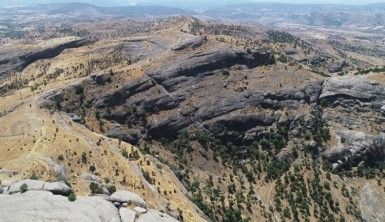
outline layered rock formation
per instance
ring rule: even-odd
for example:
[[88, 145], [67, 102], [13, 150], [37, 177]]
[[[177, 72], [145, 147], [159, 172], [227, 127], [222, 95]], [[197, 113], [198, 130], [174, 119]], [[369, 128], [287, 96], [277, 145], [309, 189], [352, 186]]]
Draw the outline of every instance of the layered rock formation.
[[[115, 77], [109, 72], [97, 73], [84, 81], [48, 97], [42, 106], [52, 109], [61, 108], [70, 113], [77, 122], [84, 122], [84, 109], [96, 113], [98, 117], [112, 123], [104, 130], [107, 135], [136, 145], [142, 140], [148, 138], [175, 138], [181, 130], [192, 126], [209, 132], [219, 138], [237, 143], [243, 143], [254, 140], [265, 134], [268, 129], [284, 119], [289, 123], [289, 129], [296, 131], [301, 130], [294, 126], [318, 105], [330, 104], [335, 109], [325, 109], [324, 118], [340, 138], [349, 137], [353, 140], [341, 145], [340, 142], [324, 151], [324, 156], [330, 160], [335, 168], [347, 162], [364, 160], [368, 152], [372, 153], [381, 152], [382, 136], [373, 132], [367, 135], [359, 130], [353, 131], [352, 126], [360, 124], [356, 121], [362, 120], [357, 112], [369, 112], [374, 111], [380, 115], [385, 99], [385, 87], [375, 81], [358, 76], [353, 77], [335, 77], [324, 80], [314, 79], [294, 87], [275, 90], [261, 90], [258, 82], [261, 75], [255, 72], [257, 68], [275, 63], [271, 53], [262, 51], [234, 49], [227, 47], [216, 47], [201, 53], [202, 44], [210, 40], [203, 37], [189, 36], [177, 46], [165, 43], [166, 48], [162, 48], [162, 56], [170, 57], [158, 66], [151, 66], [145, 70], [143, 75], [130, 81], [127, 81], [115, 90], [111, 90]], [[130, 42], [132, 48], [136, 44], [141, 47], [143, 41]], [[358, 116], [355, 120], [348, 117], [345, 112]], [[290, 110], [287, 116], [283, 115], [282, 109]], [[152, 42], [163, 42], [161, 38]], [[379, 122], [384, 120], [379, 115]], [[146, 57], [156, 57], [154, 54]], [[335, 119], [342, 119], [336, 123]]]
[[385, 139], [382, 126], [385, 120], [382, 114], [382, 107], [385, 101], [385, 86], [377, 81], [368, 79], [367, 77], [358, 76], [356, 77], [339, 77], [327, 79], [323, 85], [322, 92], [320, 96], [320, 100], [327, 101], [331, 107], [326, 110], [325, 118], [332, 124], [336, 126], [337, 142], [324, 153], [324, 156], [333, 162], [333, 168], [336, 169], [342, 166], [351, 165], [355, 165], [359, 162], [365, 160], [367, 161], [374, 160], [385, 155]]

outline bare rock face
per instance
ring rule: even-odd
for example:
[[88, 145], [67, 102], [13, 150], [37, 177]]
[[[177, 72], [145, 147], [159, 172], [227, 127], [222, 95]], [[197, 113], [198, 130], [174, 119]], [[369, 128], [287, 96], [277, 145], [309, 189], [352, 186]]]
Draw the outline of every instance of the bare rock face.
[[226, 48], [221, 48], [209, 52], [196, 54], [188, 57], [182, 57], [178, 60], [164, 67], [161, 67], [159, 70], [148, 74], [169, 91], [173, 91], [183, 84], [192, 80], [196, 81], [200, 78], [193, 78], [206, 75], [215, 70], [226, 68], [236, 65], [246, 65], [249, 69], [261, 65], [273, 64], [274, 60], [272, 55], [273, 54], [255, 51], [248, 52]]
[[358, 161], [369, 161], [385, 155], [385, 134], [381, 133], [381, 134], [375, 136], [366, 134], [362, 132], [353, 131], [344, 129], [341, 129], [336, 132], [339, 137], [340, 141], [337, 145], [328, 149], [324, 152], [324, 157], [330, 160], [334, 164], [332, 168], [336, 169], [342, 166], [347, 163], [352, 164]]
[[136, 212], [130, 209], [122, 207], [122, 208], [119, 209], [119, 212], [121, 219], [122, 222], [135, 222], [136, 216], [137, 216]]
[[100, 183], [102, 183], [102, 179], [99, 177], [95, 175], [88, 173], [84, 173], [79, 177], [86, 181]]
[[21, 188], [24, 184], [24, 188], [25, 186], [27, 190], [33, 190], [48, 191], [56, 194], [65, 195], [69, 194], [71, 192], [71, 188], [63, 182], [46, 182], [38, 180], [33, 180], [28, 179], [20, 181], [11, 184], [6, 192], [10, 194], [21, 192], [22, 192]]
[[141, 215], [136, 221], [137, 222], [173, 222], [177, 222], [178, 220], [168, 215], [155, 210], [150, 210], [146, 213]]
[[128, 129], [120, 126], [116, 126], [118, 127], [113, 128], [105, 134], [108, 136], [112, 138], [115, 138], [129, 143], [134, 145], [138, 144], [138, 143], [140, 139], [140, 132], [137, 131], [132, 129]]
[[375, 161], [379, 158], [385, 156], [384, 134], [380, 130], [384, 120], [382, 107], [385, 99], [385, 86], [376, 82], [368, 80], [366, 76], [346, 76], [329, 78], [323, 84], [320, 100], [327, 100], [332, 108], [326, 109], [326, 119], [331, 125], [335, 125], [335, 132], [338, 138], [339, 142], [332, 147], [328, 147], [323, 155], [332, 162], [333, 169], [337, 169], [341, 167], [356, 165], [361, 161]]
[[344, 106], [348, 106], [354, 104], [359, 104], [359, 101], [364, 102], [371, 102], [371, 106], [376, 110], [380, 112], [382, 104], [385, 99], [385, 86], [374, 84], [367, 80], [361, 77], [355, 77], [353, 78], [349, 77], [339, 77], [335, 78], [330, 78], [325, 81], [322, 88], [322, 92], [319, 99], [327, 99], [333, 102], [337, 101]]
[[199, 47], [206, 42], [207, 42], [207, 37], [205, 36], [189, 36], [191, 37], [183, 40], [172, 48], [173, 51], [179, 51], [189, 49], [194, 49]]
[[5, 222], [10, 221], [72, 221], [81, 221], [90, 222], [103, 221], [120, 222], [120, 217], [118, 211], [114, 205], [100, 197], [80, 197], [74, 202], [69, 202], [66, 196], [54, 195], [50, 192], [44, 191], [27, 191], [27, 193], [10, 195], [0, 195], [0, 220]]
[[[38, 180], [23, 180], [12, 184], [6, 189], [4, 194], [1, 192], [4, 187], [0, 187], [0, 221], [8, 222], [19, 221], [23, 222], [36, 221], [69, 221], [102, 222], [106, 221], [113, 222], [135, 222], [137, 221], [154, 222], [158, 221], [163, 222], [174, 222], [179, 221], [174, 218], [164, 213], [151, 209], [147, 209], [147, 203], [138, 195], [134, 193], [122, 190], [118, 191], [109, 197], [107, 196], [95, 196], [77, 197], [75, 201], [69, 201], [67, 196], [62, 196], [68, 194], [66, 185], [62, 183], [58, 182], [51, 183]], [[23, 190], [19, 190], [22, 185], [27, 187], [27, 191]]]
[[147, 209], [140, 207], [134, 207], [134, 210], [138, 213], [142, 214], [147, 212]]
[[147, 203], [138, 195], [134, 193], [127, 191], [119, 190], [112, 194], [109, 199], [111, 202], [128, 203], [143, 207], [143, 208], [147, 208]]
[[385, 196], [382, 190], [377, 189], [370, 184], [371, 183], [366, 183], [365, 185], [359, 192], [361, 203], [360, 201], [360, 206], [362, 214], [363, 220], [368, 221], [384, 221], [385, 219], [385, 213], [383, 209], [383, 207], [385, 203]]

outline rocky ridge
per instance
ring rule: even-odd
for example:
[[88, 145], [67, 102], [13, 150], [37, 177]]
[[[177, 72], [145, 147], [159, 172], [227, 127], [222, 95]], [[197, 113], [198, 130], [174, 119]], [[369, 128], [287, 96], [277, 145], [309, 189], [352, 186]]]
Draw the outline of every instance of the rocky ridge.
[[[269, 52], [255, 51], [246, 51], [224, 48], [214, 49], [206, 53], [196, 52], [199, 48], [192, 51], [192, 55], [179, 57], [171, 62], [166, 62], [156, 69], [151, 68], [141, 77], [126, 83], [115, 91], [105, 95], [100, 91], [95, 92], [95, 88], [109, 87], [114, 78], [108, 73], [101, 73], [92, 76], [85, 81], [49, 97], [42, 105], [48, 108], [55, 109], [58, 103], [70, 113], [75, 112], [80, 123], [83, 117], [77, 108], [82, 105], [83, 92], [91, 96], [87, 99], [88, 107], [98, 113], [99, 118], [107, 120], [113, 123], [106, 131], [106, 135], [137, 145], [142, 140], [149, 138], [173, 138], [182, 130], [193, 126], [207, 131], [220, 138], [242, 143], [253, 140], [261, 135], [270, 127], [281, 121], [283, 117], [281, 109], [288, 109], [295, 111], [285, 119], [291, 124], [307, 115], [298, 115], [299, 110], [307, 109], [307, 113], [326, 102], [334, 107], [363, 112], [375, 111], [382, 122], [381, 109], [384, 105], [385, 93], [384, 86], [374, 81], [367, 80], [361, 77], [334, 77], [323, 80], [312, 80], [296, 88], [276, 91], [261, 91], [253, 81], [255, 77], [253, 70], [261, 66], [273, 64], [274, 60]], [[382, 147], [384, 137], [380, 134], [355, 137], [355, 132], [350, 127], [346, 130], [336, 125], [337, 129], [333, 132], [340, 137], [349, 137], [356, 140], [334, 146], [324, 151], [324, 157], [331, 161], [335, 169], [344, 162], [349, 162], [363, 159], [370, 154], [384, 154]], [[242, 81], [247, 82], [243, 88], [235, 90], [229, 88], [229, 84], [235, 84], [229, 79], [237, 75], [244, 75]], [[179, 49], [190, 52], [189, 46], [195, 41], [202, 42], [194, 39], [182, 44], [187, 46]], [[328, 109], [325, 109], [325, 117], [327, 121]], [[332, 114], [341, 114], [330, 109]], [[344, 123], [343, 128], [350, 124]], [[294, 130], [294, 125], [288, 125]], [[70, 96], [72, 101], [67, 102]], [[335, 126], [331, 121], [330, 126]]]
[[142, 222], [146, 221], [167, 222], [176, 222], [178, 220], [164, 213], [151, 209], [147, 209], [147, 204], [141, 197], [134, 193], [121, 190], [117, 191], [110, 196], [105, 195], [77, 197], [76, 200], [70, 200], [67, 197], [71, 191], [71, 188], [63, 182], [48, 182], [28, 179], [12, 183], [8, 186], [1, 186], [0, 193], [0, 215], [2, 221], [29, 221], [33, 220], [42, 221], [100, 221], [123, 222]]
[[27, 51], [23, 50], [22, 49], [16, 52], [0, 52], [0, 78], [7, 74], [11, 72], [20, 72], [24, 69], [30, 64], [36, 61], [44, 59], [50, 59], [55, 57], [59, 55], [63, 50], [73, 48], [77, 48], [85, 45], [91, 43], [89, 39], [77, 38], [79, 39], [65, 41], [62, 43], [56, 44], [52, 46], [45, 46]]

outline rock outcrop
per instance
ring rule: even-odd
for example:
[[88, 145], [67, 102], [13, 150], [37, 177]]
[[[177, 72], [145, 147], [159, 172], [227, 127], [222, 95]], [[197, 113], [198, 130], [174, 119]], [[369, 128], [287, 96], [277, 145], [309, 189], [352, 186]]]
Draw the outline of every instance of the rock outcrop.
[[[197, 36], [182, 35], [188, 38], [182, 40], [178, 45], [164, 44], [162, 55], [168, 58], [146, 68], [141, 75], [118, 86], [114, 83], [114, 77], [107, 72], [95, 73], [82, 82], [50, 95], [41, 105], [46, 108], [53, 109], [60, 107], [71, 116], [74, 121], [87, 124], [85, 113], [97, 113], [97, 120], [110, 122], [103, 132], [108, 136], [133, 144], [140, 144], [141, 141], [149, 138], [159, 140], [163, 138], [175, 139], [182, 130], [191, 127], [198, 128], [225, 142], [229, 141], [238, 145], [249, 143], [262, 138], [283, 119], [287, 122], [290, 135], [296, 135], [315, 125], [305, 121], [300, 129], [293, 125], [297, 120], [317, 110], [319, 106], [324, 107], [324, 119], [329, 125], [348, 132], [367, 120], [361, 118], [358, 112], [368, 113], [374, 110], [379, 116], [384, 114], [385, 87], [363, 76], [348, 76], [324, 78], [310, 78], [293, 86], [265, 89], [260, 82], [266, 77], [263, 73], [274, 61], [273, 54], [262, 50], [246, 50], [221, 44], [217, 47], [209, 47], [209, 39]], [[311, 144], [311, 148], [323, 153], [337, 168], [343, 162], [357, 162], [364, 159], [366, 152], [371, 152], [373, 141], [377, 138], [375, 130], [360, 140], [362, 144], [358, 146], [357, 141], [328, 149], [324, 151], [321, 144]], [[289, 149], [277, 156], [280, 160], [288, 161], [293, 158]], [[333, 67], [333, 72], [348, 65], [342, 61]], [[158, 44], [162, 43], [162, 39], [157, 39]], [[336, 107], [330, 110], [325, 107]], [[317, 62], [324, 61], [320, 57]], [[377, 122], [384, 121], [379, 118]], [[347, 155], [348, 150], [352, 155]]]
[[[381, 126], [384, 121], [382, 108], [385, 100], [385, 86], [372, 80], [369, 80], [367, 76], [345, 76], [341, 77], [335, 77], [325, 80], [320, 97], [320, 101], [327, 100], [330, 107], [325, 113], [325, 119], [332, 125], [336, 126], [335, 134], [337, 138], [337, 143], [331, 147], [327, 147], [324, 156], [332, 162], [333, 170], [342, 167], [358, 165], [361, 161], [376, 161], [380, 158], [385, 156], [385, 138], [383, 132], [381, 132]], [[372, 124], [367, 124], [369, 120]]]
[[339, 72], [343, 71], [344, 68], [348, 66], [348, 64], [345, 60], [341, 60], [343, 61], [336, 62], [329, 65], [328, 70], [331, 73]]
[[179, 221], [170, 216], [164, 213], [158, 212], [160, 211], [153, 210], [149, 210], [148, 212], [140, 216], [136, 221], [137, 222], [150, 222], [148, 221], [155, 222], [176, 222]]
[[54, 194], [67, 195], [71, 192], [71, 188], [63, 182], [59, 181], [60, 182], [46, 182], [38, 180], [36, 180], [26, 179], [21, 181], [15, 182], [9, 185], [9, 187], [4, 191], [7, 193], [11, 194], [15, 193], [24, 192], [21, 187], [24, 185], [25, 189], [27, 190], [48, 191], [54, 193]]
[[382, 107], [385, 100], [385, 86], [379, 85], [366, 79], [362, 77], [336, 77], [334, 78], [330, 78], [325, 81], [322, 88], [322, 92], [319, 99], [327, 99], [333, 103], [337, 101], [337, 103], [343, 106], [351, 106], [356, 104], [363, 105], [368, 105], [370, 104], [364, 104], [370, 102], [371, 107], [380, 112]]
[[226, 48], [222, 48], [207, 52], [195, 54], [191, 56], [178, 58], [178, 60], [161, 68], [154, 72], [148, 74], [170, 92], [173, 91], [183, 83], [188, 82], [193, 78], [195, 81], [202, 77], [211, 73], [215, 70], [217, 70], [229, 68], [235, 65], [245, 65], [249, 68], [253, 68], [260, 65], [267, 65], [275, 62], [271, 53], [256, 51], [252, 51], [248, 52]]
[[[75, 201], [71, 201], [64, 195], [68, 194], [66, 185], [58, 182], [51, 183], [38, 180], [24, 180], [10, 184], [9, 188], [6, 187], [4, 194], [0, 193], [0, 221], [8, 222], [15, 221], [69, 221], [102, 222], [106, 221], [113, 222], [158, 222], [177, 222], [178, 220], [164, 213], [151, 209], [147, 209], [147, 203], [138, 195], [134, 193], [120, 190], [106, 198], [101, 196], [91, 196], [77, 197]], [[26, 186], [28, 190], [20, 190], [20, 186]], [[123, 204], [114, 205], [118, 202]]]
[[122, 222], [135, 222], [136, 216], [136, 212], [130, 209], [126, 208], [120, 208], [119, 211], [120, 217]]
[[[12, 57], [8, 57], [4, 58], [0, 57], [0, 76], [7, 74], [12, 71], [12, 72], [16, 71], [20, 72], [30, 64], [38, 60], [45, 59], [49, 59], [55, 57], [60, 54], [63, 50], [71, 48], [77, 48], [85, 45], [90, 43], [91, 41], [87, 39], [75, 39], [77, 40], [72, 40], [47, 48], [37, 49], [33, 51], [27, 52], [21, 52], [16, 54]], [[11, 53], [5, 53], [5, 55], [14, 55]]]
[[207, 42], [207, 37], [205, 36], [190, 36], [192, 37], [183, 40], [172, 48], [172, 50], [177, 51], [179, 51], [189, 49], [194, 49], [199, 47], [203, 44]]
[[66, 196], [54, 195], [50, 192], [44, 191], [28, 191], [22, 194], [4, 195], [0, 195], [0, 221], [8, 222], [15, 221], [76, 221], [93, 222], [102, 221], [121, 222], [118, 211], [114, 205], [100, 197], [80, 197], [74, 202], [69, 202]]
[[110, 196], [109, 199], [111, 202], [115, 202], [124, 203], [133, 204], [137, 206], [140, 206], [144, 208], [147, 208], [147, 203], [138, 195], [134, 193], [126, 191], [120, 190], [118, 191], [117, 191]]
[[375, 136], [367, 134], [363, 132], [359, 132], [345, 129], [341, 129], [336, 131], [339, 140], [336, 145], [327, 149], [324, 153], [324, 157], [331, 161], [334, 170], [347, 165], [348, 164], [355, 165], [353, 164], [362, 161], [370, 161], [385, 156], [385, 134], [381, 133], [381, 134]]

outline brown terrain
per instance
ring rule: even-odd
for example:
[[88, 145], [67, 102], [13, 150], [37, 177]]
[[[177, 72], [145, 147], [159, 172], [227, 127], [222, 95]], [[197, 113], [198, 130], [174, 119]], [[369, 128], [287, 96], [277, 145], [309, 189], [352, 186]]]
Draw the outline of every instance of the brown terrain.
[[[79, 196], [99, 195], [90, 189], [90, 183], [96, 181], [102, 187], [114, 186], [119, 190], [131, 191], [141, 196], [150, 207], [167, 214], [180, 221], [385, 221], [384, 213], [385, 93], [384, 58], [367, 51], [356, 52], [336, 47], [337, 41], [351, 46], [350, 33], [334, 34], [345, 37], [331, 42], [329, 30], [309, 30], [292, 35], [283, 31], [274, 31], [259, 27], [201, 20], [191, 17], [177, 16], [143, 21], [127, 19], [114, 20], [104, 18], [99, 21], [70, 21], [72, 32], [64, 34], [56, 30], [51, 38], [29, 29], [28, 38], [9, 38], [2, 40], [0, 54], [0, 186], [9, 187], [16, 181], [31, 178], [47, 181], [64, 181], [71, 185], [72, 192]], [[81, 31], [87, 36], [72, 35]]]

